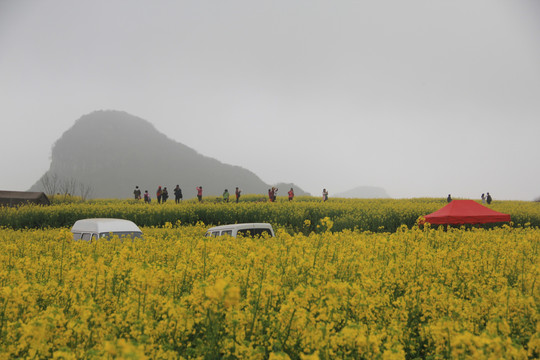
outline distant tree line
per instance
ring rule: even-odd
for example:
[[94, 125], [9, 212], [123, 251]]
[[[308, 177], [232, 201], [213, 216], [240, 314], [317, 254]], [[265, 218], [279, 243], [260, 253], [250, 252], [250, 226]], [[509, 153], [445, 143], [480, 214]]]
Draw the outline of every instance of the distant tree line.
[[46, 195], [52, 199], [56, 196], [61, 196], [64, 200], [70, 196], [79, 196], [84, 202], [92, 195], [93, 189], [91, 186], [76, 179], [72, 178], [61, 178], [57, 173], [52, 174], [46, 173], [40, 180], [40, 182]]

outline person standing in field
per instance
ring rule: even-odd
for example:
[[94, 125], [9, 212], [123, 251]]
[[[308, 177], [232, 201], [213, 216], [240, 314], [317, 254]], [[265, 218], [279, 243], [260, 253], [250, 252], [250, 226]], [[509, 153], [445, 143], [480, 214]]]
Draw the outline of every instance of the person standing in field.
[[328, 191], [325, 189], [324, 188], [322, 194], [323, 202], [324, 202], [328, 200]]
[[277, 197], [278, 188], [274, 187], [272, 187], [272, 196], [273, 200], [272, 200], [274, 203]]
[[203, 190], [202, 186], [198, 186], [197, 188], [196, 186], [197, 192], [197, 197], [199, 202], [202, 202]]
[[223, 193], [223, 201], [227, 203], [229, 202], [229, 194], [228, 189], [225, 189]]
[[146, 203], [150, 203], [151, 201], [150, 194], [149, 196], [148, 190], [145, 190], [144, 197], [144, 202]]
[[175, 203], [178, 204], [182, 199], [183, 198], [182, 191], [178, 184], [177, 184], [174, 190], [175, 199]]
[[452, 201], [451, 194], [448, 194], [447, 201], [449, 203]]
[[136, 186], [134, 192], [133, 191], [135, 200], [140, 200], [141, 198], [141, 191], [138, 186]]
[[158, 204], [160, 204], [162, 200], [162, 187], [160, 186], [158, 186], [158, 188], [156, 192], [156, 195]]
[[241, 195], [241, 189], [240, 191], [238, 187], [236, 187], [235, 193], [236, 199], [236, 203], [240, 202], [239, 201], [239, 199]]
[[485, 194], [483, 193], [482, 192], [481, 198], [482, 204], [485, 204], [486, 200], [485, 198]]
[[288, 200], [291, 201], [293, 200], [294, 196], [294, 192], [293, 188], [291, 188], [288, 193]]
[[169, 196], [167, 188], [168, 187], [164, 187], [162, 193], [162, 203], [165, 203], [167, 200]]
[[492, 198], [490, 194], [489, 193], [488, 191], [487, 193], [486, 200], [488, 205], [491, 204], [492, 200]]

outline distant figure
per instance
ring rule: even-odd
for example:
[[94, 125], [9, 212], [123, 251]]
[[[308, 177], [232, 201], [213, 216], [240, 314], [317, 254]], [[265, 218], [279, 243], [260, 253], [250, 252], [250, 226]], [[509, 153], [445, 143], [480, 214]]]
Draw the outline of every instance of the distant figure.
[[175, 189], [174, 187], [175, 203], [178, 204], [181, 200], [182, 202], [183, 197], [181, 187], [180, 189], [179, 185], [176, 185]]
[[323, 189], [322, 195], [323, 199], [323, 203], [324, 202], [328, 200], [328, 191], [325, 189]]
[[203, 190], [202, 186], [198, 186], [197, 188], [196, 186], [197, 192], [197, 197], [199, 202], [203, 201], [202, 200]]
[[150, 196], [147, 189], [146, 191], [145, 189], [144, 198], [144, 202], [146, 203], [150, 203], [151, 201]]
[[268, 189], [268, 193], [269, 201], [272, 202], [273, 202], [273, 194], [272, 189]]
[[225, 189], [223, 193], [223, 201], [227, 203], [229, 202], [229, 194], [228, 189]]
[[492, 198], [490, 194], [489, 193], [488, 191], [487, 194], [486, 200], [488, 205], [491, 204], [492, 200]]
[[485, 195], [486, 194], [482, 193], [481, 198], [482, 204], [485, 204], [486, 200]]
[[135, 200], [140, 200], [141, 198], [141, 191], [138, 186], [136, 186], [134, 192], [133, 191]]
[[450, 203], [452, 200], [450, 193], [447, 198], [447, 202]]
[[236, 187], [235, 193], [236, 199], [236, 203], [240, 202], [239, 201], [239, 199], [241, 195], [241, 189], [240, 191], [238, 187]]
[[169, 196], [167, 188], [168, 187], [164, 187], [162, 193], [162, 203], [165, 203], [167, 200]]
[[274, 187], [272, 187], [272, 194], [273, 200], [272, 200], [274, 203], [277, 197], [278, 188]]
[[294, 192], [293, 188], [291, 188], [288, 193], [288, 200], [291, 201], [293, 200], [294, 196]]
[[158, 186], [158, 188], [156, 192], [156, 195], [158, 204], [160, 204], [162, 200], [162, 190], [161, 186]]

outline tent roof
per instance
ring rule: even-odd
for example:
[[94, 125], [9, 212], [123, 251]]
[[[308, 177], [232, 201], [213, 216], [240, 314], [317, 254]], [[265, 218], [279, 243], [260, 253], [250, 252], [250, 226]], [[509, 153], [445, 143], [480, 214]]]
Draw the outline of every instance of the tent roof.
[[510, 221], [510, 215], [498, 212], [484, 206], [472, 200], [454, 200], [442, 208], [430, 214], [425, 216], [425, 221], [434, 224], [478, 224], [500, 222], [506, 222]]

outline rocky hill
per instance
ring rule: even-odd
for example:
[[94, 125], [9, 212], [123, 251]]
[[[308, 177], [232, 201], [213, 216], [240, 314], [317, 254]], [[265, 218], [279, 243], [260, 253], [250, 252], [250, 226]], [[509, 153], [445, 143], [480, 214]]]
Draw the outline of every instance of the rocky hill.
[[172, 190], [178, 183], [183, 191], [184, 199], [196, 196], [196, 186], [201, 185], [205, 195], [220, 195], [226, 187], [232, 194], [236, 186], [240, 187], [244, 194], [265, 194], [270, 186], [262, 181], [256, 174], [244, 168], [227, 164], [201, 154], [189, 147], [170, 139], [156, 130], [152, 124], [145, 120], [120, 111], [97, 111], [80, 118], [53, 146], [50, 169], [32, 186], [31, 191], [45, 191], [43, 181], [53, 178], [62, 183], [70, 181], [79, 185], [87, 185], [91, 190], [91, 198], [131, 198], [135, 185], [149, 191], [153, 198], [158, 185], [167, 186], [172, 197]]

